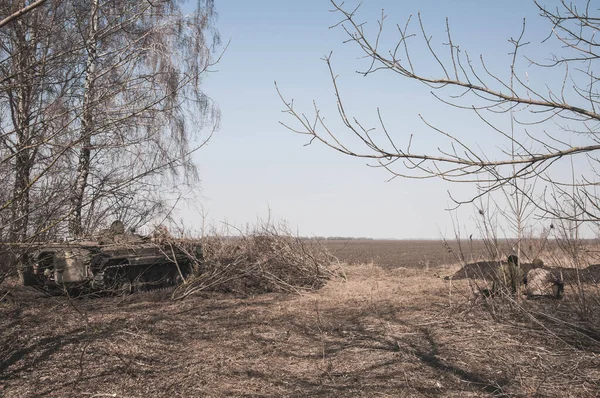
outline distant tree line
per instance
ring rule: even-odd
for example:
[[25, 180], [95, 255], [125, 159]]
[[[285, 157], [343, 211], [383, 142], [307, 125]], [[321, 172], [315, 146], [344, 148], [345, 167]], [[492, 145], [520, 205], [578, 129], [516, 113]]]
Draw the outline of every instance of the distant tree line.
[[361, 237], [353, 237], [333, 236], [329, 237], [321, 236], [315, 236], [311, 237], [302, 237], [302, 239], [313, 240], [338, 240], [342, 241], [351, 240], [373, 240], [373, 238]]

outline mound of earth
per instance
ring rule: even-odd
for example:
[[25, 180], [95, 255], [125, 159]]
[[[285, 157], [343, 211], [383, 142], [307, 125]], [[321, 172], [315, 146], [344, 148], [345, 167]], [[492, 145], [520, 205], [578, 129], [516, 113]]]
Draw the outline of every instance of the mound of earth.
[[[524, 263], [520, 265], [526, 274], [531, 270], [535, 268], [542, 268], [551, 271], [556, 274], [561, 276], [562, 280], [566, 283], [574, 284], [578, 282], [594, 284], [600, 283], [600, 264], [593, 264], [583, 269], [579, 269], [563, 267], [537, 267], [531, 263]], [[495, 261], [481, 261], [467, 264], [453, 274], [451, 278], [455, 280], [468, 279], [482, 279], [491, 280], [495, 278], [497, 270], [501, 264], [505, 264], [505, 262]]]
[[577, 283], [579, 280], [583, 283], [596, 284], [600, 283], [600, 264], [593, 264], [583, 269], [567, 268], [554, 268], [554, 270], [559, 272], [562, 276], [563, 280], [567, 283]]
[[466, 264], [459, 270], [454, 273], [451, 278], [455, 280], [466, 279], [494, 279], [497, 270], [502, 263], [503, 262], [497, 261], [480, 261], [477, 262]]

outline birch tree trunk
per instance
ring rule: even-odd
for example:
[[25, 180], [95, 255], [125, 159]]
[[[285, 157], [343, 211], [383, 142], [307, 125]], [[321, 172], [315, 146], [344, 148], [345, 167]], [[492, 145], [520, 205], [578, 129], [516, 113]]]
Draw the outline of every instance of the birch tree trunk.
[[30, 124], [33, 89], [30, 83], [35, 53], [35, 34], [28, 40], [25, 29], [18, 20], [19, 27], [16, 31], [16, 44], [20, 51], [16, 52], [14, 63], [16, 67], [14, 79], [15, 90], [9, 92], [11, 116], [14, 124], [16, 140], [14, 149], [15, 157], [15, 176], [13, 188], [12, 220], [10, 228], [10, 239], [15, 242], [23, 241], [27, 234], [30, 201], [29, 192], [31, 170], [35, 157], [35, 151], [32, 144], [32, 137]]
[[96, 65], [97, 59], [97, 40], [99, 9], [99, 0], [92, 0], [91, 9], [91, 17], [88, 40], [86, 44], [87, 54], [87, 59], [85, 73], [84, 93], [80, 139], [81, 145], [79, 152], [78, 166], [76, 174], [75, 185], [72, 193], [70, 214], [69, 231], [72, 236], [79, 236], [83, 233], [82, 222], [82, 210], [86, 188], [88, 183], [88, 179], [90, 168], [90, 160], [92, 148], [93, 122], [93, 104], [95, 96]]

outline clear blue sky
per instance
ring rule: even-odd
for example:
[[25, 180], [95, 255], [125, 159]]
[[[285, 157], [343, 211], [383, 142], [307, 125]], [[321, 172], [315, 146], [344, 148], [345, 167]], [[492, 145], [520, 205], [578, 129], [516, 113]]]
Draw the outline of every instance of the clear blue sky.
[[[196, 155], [202, 186], [198, 204], [208, 215], [208, 222], [242, 225], [267, 216], [270, 209], [274, 218], [286, 220], [303, 235], [334, 236], [364, 236], [376, 238], [436, 238], [453, 236], [450, 215], [445, 209], [450, 202], [447, 191], [468, 196], [474, 189], [467, 185], [451, 185], [438, 180], [386, 180], [390, 177], [384, 170], [367, 167], [364, 160], [348, 158], [318, 144], [304, 146], [308, 140], [285, 129], [279, 122], [293, 123], [292, 119], [281, 112], [283, 106], [274, 87], [275, 80], [286, 98], [293, 99], [299, 109], [310, 112], [314, 99], [334, 126], [338, 120], [332, 86], [325, 63], [319, 59], [332, 50], [334, 67], [340, 78], [339, 82], [352, 113], [368, 123], [375, 123], [377, 105], [381, 107], [386, 123], [401, 143], [405, 143], [407, 135], [415, 132], [423, 148], [436, 148], [434, 137], [417, 117], [419, 113], [434, 122], [452, 126], [482, 146], [493, 145], [482, 125], [471, 116], [439, 104], [424, 86], [384, 73], [365, 78], [354, 72], [366, 64], [355, 46], [343, 43], [346, 37], [341, 28], [329, 29], [339, 18], [327, 0], [284, 1], [280, 0], [246, 1], [216, 1], [219, 17], [217, 23], [223, 42], [231, 42], [221, 62], [204, 82], [204, 90], [220, 107], [222, 114], [221, 127], [209, 144]], [[548, 32], [549, 26], [539, 19], [533, 2], [524, 0], [492, 1], [487, 0], [417, 1], [367, 0], [357, 15], [373, 28], [383, 8], [388, 17], [387, 22], [390, 31], [395, 23], [404, 24], [409, 15], [420, 12], [437, 45], [444, 42], [445, 17], [450, 18], [454, 42], [474, 55], [482, 53], [499, 74], [507, 74], [510, 59], [508, 38], [519, 34], [523, 17], [528, 19], [528, 39], [537, 44]], [[471, 233], [473, 208], [468, 205], [458, 213], [459, 223]], [[181, 211], [187, 225], [198, 228], [200, 217], [197, 207]], [[527, 50], [530, 55], [542, 55], [536, 44]], [[422, 49], [416, 48], [414, 56], [418, 58]], [[350, 7], [357, 2], [345, 2]]]

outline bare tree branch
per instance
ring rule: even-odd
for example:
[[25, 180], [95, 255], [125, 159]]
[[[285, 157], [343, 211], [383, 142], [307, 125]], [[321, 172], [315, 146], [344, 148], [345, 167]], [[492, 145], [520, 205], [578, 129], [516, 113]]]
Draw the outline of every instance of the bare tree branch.
[[[410, 16], [402, 28], [395, 26], [399, 39], [388, 51], [381, 48], [386, 15], [382, 13], [373, 37], [365, 33], [364, 22], [358, 20], [358, 10], [346, 10], [343, 2], [331, 0], [333, 11], [341, 17], [337, 24], [347, 35], [346, 43], [353, 44], [369, 62], [366, 71], [360, 72], [364, 77], [383, 70], [393, 72], [401, 78], [418, 81], [428, 87], [431, 94], [444, 104], [459, 109], [471, 110], [477, 119], [486, 126], [478, 137], [482, 140], [493, 140], [501, 145], [494, 153], [482, 151], [476, 139], [468, 140], [428, 121], [422, 114], [418, 115], [426, 127], [443, 138], [447, 146], [439, 146], [436, 151], [417, 152], [413, 133], [395, 132], [385, 124], [381, 109], [376, 110], [379, 128], [372, 128], [348, 113], [344, 97], [332, 64], [332, 54], [324, 57], [334, 90], [338, 113], [344, 127], [353, 139], [342, 139], [342, 134], [329, 126], [322, 111], [314, 103], [312, 116], [299, 111], [293, 101], [287, 101], [278, 86], [277, 91], [292, 122], [281, 122], [288, 130], [308, 136], [310, 143], [319, 142], [345, 155], [374, 161], [372, 166], [384, 168], [395, 178], [439, 178], [453, 182], [467, 182], [476, 184], [484, 195], [508, 185], [514, 188], [516, 179], [533, 180], [540, 178], [547, 183], [574, 187], [581, 204], [593, 197], [600, 199], [590, 188], [600, 184], [600, 175], [592, 172], [594, 178], [591, 182], [590, 170], [581, 170], [581, 178], [564, 183], [549, 176], [550, 170], [563, 159], [581, 155], [593, 157], [600, 149], [599, 74], [596, 70], [600, 60], [598, 34], [600, 27], [600, 15], [593, 14], [597, 10], [562, 1], [555, 12], [535, 1], [542, 19], [548, 22], [551, 33], [546, 41], [552, 39], [561, 49], [561, 56], [553, 55], [550, 64], [536, 63], [522, 54], [527, 44], [525, 19], [518, 35], [508, 41], [514, 47], [509, 55], [507, 78], [492, 70], [481, 55], [478, 63], [452, 38], [450, 22], [446, 19], [445, 30], [447, 53], [437, 52], [434, 37], [426, 31], [423, 15], [419, 14], [415, 33], [410, 33]], [[562, 81], [531, 85], [529, 75], [521, 76], [516, 71], [524, 58], [531, 67], [556, 68], [555, 73], [562, 73]], [[580, 210], [579, 214], [590, 220], [600, 220], [600, 212]], [[425, 73], [419, 64], [437, 65], [438, 74]], [[509, 117], [510, 132], [499, 126], [498, 116]], [[523, 202], [514, 203], [514, 211], [523, 215]], [[456, 200], [458, 204], [474, 202], [471, 200]], [[536, 203], [543, 207], [544, 200]], [[414, 50], [418, 44], [421, 51]]]
[[45, 0], [38, 0], [33, 3], [21, 9], [5, 18], [0, 21], [0, 28], [14, 20], [19, 18], [23, 16], [29, 12], [42, 5], [47, 1]]

